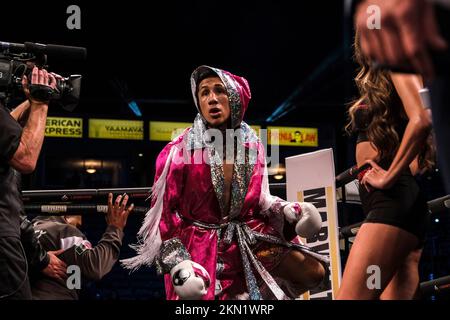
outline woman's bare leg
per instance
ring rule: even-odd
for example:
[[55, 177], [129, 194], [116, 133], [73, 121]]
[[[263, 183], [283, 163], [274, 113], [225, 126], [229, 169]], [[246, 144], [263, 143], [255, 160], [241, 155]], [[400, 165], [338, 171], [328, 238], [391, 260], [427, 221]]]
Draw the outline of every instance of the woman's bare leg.
[[[383, 291], [396, 273], [400, 265], [405, 262], [407, 256], [418, 246], [418, 239], [410, 233], [399, 228], [389, 225], [377, 223], [365, 223], [361, 226], [350, 252], [348, 260], [346, 264], [340, 289], [336, 299], [360, 299], [365, 300], [374, 299], [378, 299]], [[374, 266], [379, 268], [380, 274], [379, 288], [372, 288], [367, 284], [372, 284], [369, 278], [374, 276], [374, 272], [369, 267]]]
[[420, 259], [422, 253], [422, 249], [418, 249], [411, 252], [407, 257], [405, 261], [401, 264], [396, 273], [383, 292], [380, 297], [380, 299], [385, 300], [411, 300], [415, 298], [419, 285], [419, 276], [418, 267]]

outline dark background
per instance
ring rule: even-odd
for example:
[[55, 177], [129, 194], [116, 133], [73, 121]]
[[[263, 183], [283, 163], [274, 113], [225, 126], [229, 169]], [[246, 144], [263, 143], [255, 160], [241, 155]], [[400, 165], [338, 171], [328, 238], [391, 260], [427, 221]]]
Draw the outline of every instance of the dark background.
[[[191, 99], [189, 77], [195, 67], [204, 64], [221, 68], [245, 77], [249, 81], [252, 92], [252, 99], [245, 118], [248, 123], [264, 127], [268, 125], [315, 127], [319, 129], [319, 148], [280, 147], [280, 158], [325, 148], [333, 148], [336, 162], [336, 173], [340, 172], [354, 164], [354, 139], [344, 136], [345, 114], [346, 106], [356, 94], [352, 79], [355, 74], [355, 67], [351, 61], [352, 28], [349, 16], [344, 16], [344, 1], [135, 1], [98, 3], [83, 1], [36, 2], [29, 4], [18, 2], [2, 4], [1, 41], [22, 43], [26, 41], [87, 47], [87, 61], [68, 61], [61, 57], [49, 57], [50, 70], [64, 75], [81, 73], [83, 77], [81, 101], [76, 110], [70, 114], [55, 106], [50, 107], [49, 116], [83, 117], [85, 124], [84, 139], [46, 138], [36, 172], [24, 179], [24, 189], [100, 188], [121, 187], [147, 187], [152, 184], [155, 158], [166, 143], [150, 142], [148, 138], [148, 120], [191, 122], [197, 113]], [[112, 273], [98, 283], [85, 285], [83, 298], [102, 299], [150, 299], [163, 297], [163, 285], [160, 277], [147, 269], [131, 275], [116, 265]], [[425, 248], [421, 268], [421, 280], [446, 275], [449, 270], [448, 214], [431, 218], [429, 240]], [[118, 119], [145, 120], [144, 141], [97, 140], [87, 138], [87, 119], [96, 117]], [[114, 164], [114, 168], [101, 168], [93, 175], [87, 174], [83, 169], [67, 166], [68, 161], [95, 159]], [[104, 230], [103, 216], [86, 216], [84, 230], [94, 244]], [[438, 174], [435, 172], [420, 180], [429, 199], [444, 195]], [[127, 245], [133, 242], [143, 216], [135, 215], [129, 219], [122, 258], [132, 255]], [[67, 30], [67, 6], [77, 3], [81, 9], [81, 30]], [[340, 206], [340, 222], [343, 226], [362, 219], [359, 207], [344, 208]], [[267, 122], [268, 117], [281, 105], [285, 105], [290, 111], [274, 122]], [[143, 117], [136, 117], [127, 105], [130, 100], [136, 101], [142, 111]], [[111, 179], [113, 173], [120, 178]]]

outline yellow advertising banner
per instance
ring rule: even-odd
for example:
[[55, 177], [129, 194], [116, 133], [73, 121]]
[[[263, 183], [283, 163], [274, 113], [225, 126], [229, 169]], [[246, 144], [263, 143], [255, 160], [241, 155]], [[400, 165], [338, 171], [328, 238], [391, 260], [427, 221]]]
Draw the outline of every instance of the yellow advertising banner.
[[[192, 123], [188, 122], [170, 122], [150, 121], [149, 126], [149, 136], [151, 141], [170, 141], [172, 140], [184, 132], [185, 129], [192, 126]], [[258, 136], [262, 126], [254, 125], [249, 126], [254, 129]]]
[[254, 130], [255, 130], [256, 133], [259, 138], [260, 134], [261, 126], [257, 125], [248, 125]]
[[52, 117], [47, 117], [46, 123], [45, 134], [46, 137], [52, 137], [75, 138], [82, 138], [83, 132], [83, 118], [74, 118]]
[[268, 133], [268, 144], [275, 144], [278, 136], [278, 144], [281, 146], [291, 146], [314, 147], [318, 147], [318, 129], [316, 128], [285, 127], [278, 127], [273, 126], [267, 127]]
[[149, 136], [151, 141], [170, 141], [180, 135], [184, 130], [192, 125], [192, 123], [184, 122], [167, 122], [151, 121], [149, 126], [150, 134]]
[[143, 121], [135, 120], [126, 120], [104, 119], [89, 119], [89, 138], [108, 139], [138, 140], [143, 140], [144, 134], [144, 125]]

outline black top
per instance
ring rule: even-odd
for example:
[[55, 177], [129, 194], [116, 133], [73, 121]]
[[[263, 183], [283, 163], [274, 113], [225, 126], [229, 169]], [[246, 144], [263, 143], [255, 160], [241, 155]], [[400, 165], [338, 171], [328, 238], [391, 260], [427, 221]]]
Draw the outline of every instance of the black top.
[[[371, 116], [368, 107], [364, 105], [359, 106], [354, 115], [354, 120], [355, 124], [354, 129], [354, 133], [357, 134], [357, 139], [356, 143], [364, 142], [369, 140], [367, 133], [367, 130], [371, 122]], [[408, 125], [408, 120], [400, 116], [399, 119], [398, 124], [396, 124], [394, 128], [398, 135], [400, 140], [400, 142], [406, 129], [407, 123]]]
[[[354, 132], [357, 136], [356, 144], [363, 142], [371, 141], [370, 140], [367, 133], [368, 128], [371, 123], [372, 119], [368, 105], [363, 104], [359, 106], [354, 115], [354, 121], [355, 123], [354, 128]], [[394, 129], [398, 135], [400, 141], [402, 140], [408, 121], [406, 118], [400, 115], [397, 120]], [[378, 165], [380, 165], [383, 169], [387, 170], [392, 162], [393, 158], [378, 159]]]
[[358, 106], [359, 107], [355, 110], [354, 117], [354, 133], [357, 134], [357, 144], [361, 142], [368, 141], [369, 141], [367, 134], [367, 129], [370, 123], [370, 116], [368, 108], [368, 106], [364, 104], [362, 104]]
[[20, 174], [8, 164], [19, 146], [22, 133], [22, 128], [17, 122], [9, 113], [6, 108], [0, 105], [0, 237], [10, 237], [8, 236], [20, 237], [20, 215], [23, 214], [23, 205], [20, 192]]

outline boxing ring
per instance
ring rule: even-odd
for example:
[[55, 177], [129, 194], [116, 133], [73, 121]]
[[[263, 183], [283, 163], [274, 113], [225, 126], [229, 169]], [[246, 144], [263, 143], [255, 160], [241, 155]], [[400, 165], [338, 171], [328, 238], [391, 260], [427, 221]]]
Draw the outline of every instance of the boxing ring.
[[[107, 197], [110, 192], [116, 195], [127, 193], [136, 205], [133, 211], [134, 214], [145, 214], [149, 209], [149, 193], [150, 187], [142, 187], [140, 188], [123, 188], [89, 189], [47, 190], [31, 190], [22, 192], [24, 207], [27, 214], [40, 215], [80, 215], [103, 214], [107, 212]], [[336, 186], [336, 201], [344, 206], [349, 203], [353, 204], [360, 205], [356, 177], [364, 168], [351, 167], [340, 174], [336, 176], [335, 184]], [[431, 280], [420, 283], [420, 290], [423, 297], [425, 297], [450, 292], [450, 275]], [[351, 248], [352, 240], [357, 234], [362, 222], [358, 222], [350, 225], [339, 227], [339, 231], [340, 249], [347, 254]], [[450, 194], [427, 202], [430, 215], [444, 212], [450, 209]], [[271, 191], [278, 191], [286, 189], [286, 183], [274, 183], [270, 185]]]

